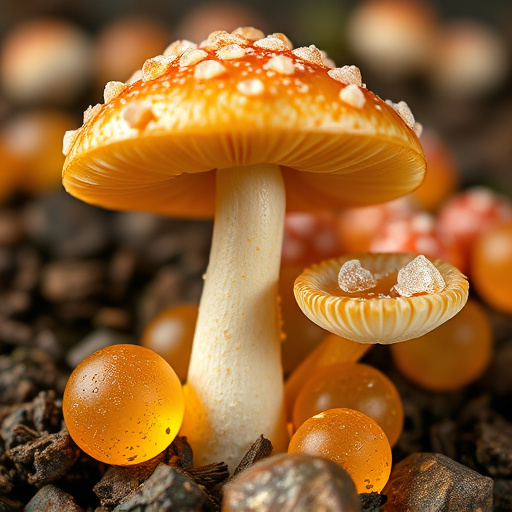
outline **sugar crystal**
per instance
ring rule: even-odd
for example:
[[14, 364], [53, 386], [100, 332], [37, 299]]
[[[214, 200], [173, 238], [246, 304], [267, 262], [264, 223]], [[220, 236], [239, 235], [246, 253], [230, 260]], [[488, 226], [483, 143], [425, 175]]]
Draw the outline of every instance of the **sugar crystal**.
[[259, 40], [254, 43], [254, 46], [260, 48], [270, 50], [283, 50], [287, 49], [286, 43], [280, 39], [276, 37], [269, 36]]
[[197, 48], [197, 44], [187, 40], [177, 40], [170, 44], [165, 50], [163, 54], [165, 56], [173, 56], [177, 57], [184, 53], [185, 50], [189, 49], [193, 49]]
[[142, 81], [148, 81], [153, 80], [160, 77], [168, 71], [172, 63], [176, 58], [175, 56], [171, 55], [166, 56], [164, 55], [160, 55], [149, 59], [144, 62], [142, 69]]
[[323, 61], [321, 52], [313, 44], [308, 47], [300, 47], [291, 51], [294, 55], [307, 62], [323, 66]]
[[335, 63], [328, 55], [324, 50], [320, 50], [320, 52], [322, 56], [323, 65], [326, 67], [331, 68], [336, 68], [336, 64]]
[[223, 46], [231, 44], [237, 44], [241, 46], [247, 45], [247, 39], [244, 37], [233, 33], [229, 33], [223, 30], [219, 30], [211, 33], [207, 38], [207, 39], [200, 44], [200, 47], [206, 48], [219, 49]]
[[179, 62], [179, 66], [184, 67], [194, 65], [204, 60], [208, 57], [208, 53], [203, 50], [190, 48], [185, 51], [181, 56]]
[[293, 49], [293, 45], [289, 38], [287, 36], [282, 33], [274, 33], [269, 35], [269, 37], [271, 37], [279, 39], [284, 43], [287, 49], [291, 50]]
[[78, 136], [79, 132], [79, 130], [69, 130], [65, 132], [63, 139], [63, 147], [62, 151], [65, 156], [67, 156], [75, 142]]
[[338, 283], [341, 290], [348, 293], [355, 293], [369, 290], [376, 287], [377, 283], [375, 278], [372, 272], [362, 267], [360, 261], [356, 259], [344, 262], [340, 270], [338, 276]]
[[232, 32], [232, 34], [240, 36], [250, 41], [255, 41], [261, 39], [265, 37], [264, 33], [260, 30], [253, 27], [239, 27]]
[[217, 57], [222, 60], [230, 60], [242, 58], [246, 55], [247, 51], [246, 49], [237, 44], [230, 44], [219, 49], [216, 53]]
[[405, 101], [401, 101], [397, 103], [395, 103], [389, 100], [386, 100], [386, 103], [392, 107], [398, 114], [406, 124], [409, 128], [414, 129], [415, 125], [415, 119], [413, 114], [411, 110]]
[[423, 255], [419, 255], [398, 272], [397, 283], [393, 288], [401, 297], [410, 297], [419, 294], [428, 293], [433, 294], [441, 291], [445, 288], [446, 284], [441, 274], [435, 266]]
[[335, 80], [348, 85], [353, 84], [358, 86], [362, 86], [362, 78], [361, 73], [358, 67], [351, 65], [349, 66], [347, 65], [340, 68], [335, 68], [331, 69], [327, 72], [329, 76]]
[[84, 111], [83, 116], [83, 123], [85, 124], [97, 114], [101, 108], [101, 104], [96, 104], [93, 106], [91, 105]]
[[104, 99], [105, 103], [107, 103], [118, 96], [126, 87], [125, 83], [118, 81], [111, 81], [106, 84], [104, 91]]

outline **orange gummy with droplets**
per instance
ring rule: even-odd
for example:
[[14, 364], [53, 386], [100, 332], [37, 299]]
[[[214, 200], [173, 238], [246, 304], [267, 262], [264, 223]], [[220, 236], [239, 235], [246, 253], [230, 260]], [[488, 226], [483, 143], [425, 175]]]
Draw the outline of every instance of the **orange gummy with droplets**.
[[483, 308], [475, 300], [469, 300], [461, 311], [454, 317], [427, 334], [415, 339], [391, 345], [390, 349], [395, 364], [398, 368], [409, 380], [426, 389], [434, 391], [451, 391], [459, 389], [469, 384], [483, 373], [490, 361], [493, 351], [493, 336], [491, 324]]
[[152, 458], [160, 453], [173, 441], [181, 425], [184, 412], [184, 400], [180, 381], [171, 367], [157, 353], [136, 345], [113, 345], [96, 352], [80, 363], [72, 373], [66, 386], [63, 399], [64, 418], [71, 437], [81, 449], [97, 460], [114, 465], [127, 465], [139, 463]]
[[153, 319], [144, 330], [141, 342], [142, 346], [154, 351], [163, 357], [172, 367], [183, 383], [186, 379], [192, 347], [193, 338], [198, 314], [198, 305], [184, 303], [172, 306], [164, 310]]
[[391, 447], [385, 434], [375, 421], [362, 413], [351, 409], [343, 408], [337, 408], [325, 411], [309, 419], [301, 425], [291, 439], [288, 450], [289, 453], [306, 453], [325, 457], [341, 465], [348, 473], [354, 482], [358, 493], [379, 492], [383, 489], [388, 480], [391, 471], [392, 461]]
[[365, 364], [349, 363], [328, 366], [316, 372], [306, 381], [298, 395], [294, 405], [293, 414], [293, 424], [297, 428], [309, 418], [327, 409], [340, 408], [351, 408], [363, 413], [373, 419], [383, 429], [392, 447], [396, 443], [403, 427], [403, 408], [401, 399], [395, 386], [382, 372]]

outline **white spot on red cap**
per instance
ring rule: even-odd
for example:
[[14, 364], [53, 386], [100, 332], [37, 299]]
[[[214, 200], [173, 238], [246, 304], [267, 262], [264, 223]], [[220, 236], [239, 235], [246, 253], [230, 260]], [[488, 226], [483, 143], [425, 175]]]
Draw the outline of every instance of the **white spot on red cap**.
[[282, 75], [292, 75], [295, 71], [295, 67], [292, 59], [284, 55], [276, 55], [270, 59], [264, 67], [267, 69], [275, 72]]
[[363, 107], [366, 102], [366, 98], [361, 90], [358, 86], [354, 84], [350, 84], [343, 88], [340, 92], [339, 96], [341, 100], [353, 107], [360, 109]]
[[247, 96], [252, 96], [259, 95], [263, 93], [265, 88], [263, 82], [258, 79], [247, 79], [249, 80], [244, 80], [238, 83], [237, 86], [238, 91]]
[[194, 78], [199, 80], [204, 79], [209, 79], [217, 77], [225, 73], [226, 69], [222, 64], [214, 60], [209, 59], [201, 62], [197, 65], [194, 71]]
[[141, 103], [132, 103], [126, 107], [123, 111], [122, 116], [123, 118], [129, 126], [131, 128], [139, 130], [143, 130], [151, 121], [155, 120], [155, 116], [152, 109], [150, 105], [146, 105]]

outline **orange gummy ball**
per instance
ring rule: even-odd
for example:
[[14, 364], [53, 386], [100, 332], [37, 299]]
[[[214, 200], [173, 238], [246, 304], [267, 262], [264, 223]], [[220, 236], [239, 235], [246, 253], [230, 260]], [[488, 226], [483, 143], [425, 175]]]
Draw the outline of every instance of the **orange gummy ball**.
[[391, 345], [390, 349], [395, 365], [409, 380], [426, 389], [434, 391], [451, 391], [459, 389], [470, 383], [480, 376], [489, 364], [493, 350], [493, 335], [489, 319], [480, 305], [475, 300], [469, 300], [461, 311], [457, 315], [434, 330], [418, 338]]
[[362, 413], [351, 409], [341, 408], [327, 410], [310, 418], [301, 425], [291, 439], [288, 450], [289, 453], [305, 453], [322, 456], [339, 464], [348, 472], [354, 482], [358, 493], [379, 492], [383, 489], [388, 480], [391, 471], [392, 461], [391, 447], [385, 434], [375, 421]]
[[286, 381], [284, 389], [285, 395], [285, 401], [288, 418], [292, 419], [293, 408], [295, 401], [305, 382], [312, 375], [325, 367], [339, 363], [354, 362], [358, 361], [373, 345], [358, 343], [339, 336], [333, 333], [329, 333], [315, 349], [310, 352], [307, 356], [291, 374]]
[[293, 422], [296, 428], [302, 424], [309, 418], [327, 409], [340, 408], [347, 408], [356, 410], [363, 413], [371, 418], [383, 429], [391, 446], [395, 444], [401, 433], [403, 426], [403, 408], [401, 399], [395, 386], [382, 372], [365, 364], [349, 363], [328, 366], [316, 372], [306, 381], [296, 399], [293, 411]]
[[181, 383], [172, 368], [157, 354], [145, 348], [134, 345], [113, 345], [96, 352], [80, 363], [72, 373], [65, 388], [63, 400], [63, 414], [70, 435], [81, 449], [97, 460], [114, 465], [128, 465], [143, 462], [159, 454], [173, 441], [181, 425], [184, 413], [184, 401]]
[[471, 272], [472, 280], [476, 290], [485, 302], [500, 311], [506, 313], [512, 313], [512, 221], [491, 228], [475, 240], [471, 255]]
[[172, 367], [182, 382], [186, 380], [192, 347], [194, 334], [198, 313], [198, 306], [194, 304], [186, 304], [184, 303], [169, 307], [157, 315], [148, 325], [144, 330], [141, 342], [142, 346], [154, 351], [165, 359]]

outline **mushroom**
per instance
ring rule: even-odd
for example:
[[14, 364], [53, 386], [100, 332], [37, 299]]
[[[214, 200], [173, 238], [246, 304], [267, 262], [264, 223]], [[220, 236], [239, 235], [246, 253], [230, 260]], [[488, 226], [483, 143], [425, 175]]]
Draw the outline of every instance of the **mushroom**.
[[295, 281], [294, 292], [299, 306], [307, 317], [328, 331], [356, 342], [389, 344], [416, 338], [434, 329], [457, 314], [467, 302], [469, 286], [466, 278], [458, 269], [447, 263], [437, 260], [430, 262], [425, 256], [408, 253], [382, 253], [375, 254], [351, 255], [324, 261], [305, 270]]
[[278, 304], [278, 279], [285, 208], [305, 211], [386, 201], [413, 191], [422, 181], [426, 163], [408, 109], [387, 104], [363, 86], [357, 67], [330, 68], [322, 62], [323, 54], [313, 46], [294, 49], [286, 36], [277, 33], [266, 37], [257, 29], [241, 28], [231, 33], [216, 31], [198, 46], [188, 41], [176, 41], [162, 55], [148, 60], [129, 84], [107, 83], [105, 102], [86, 111], [83, 128], [65, 135], [63, 181], [68, 192], [92, 204], [120, 210], [147, 210], [161, 214], [195, 217], [215, 215], [213, 241], [200, 306], [186, 386], [186, 412], [182, 431], [193, 448], [196, 465], [223, 460], [233, 469], [256, 438], [263, 434], [271, 440], [277, 453], [287, 448], [280, 352], [281, 337]]

